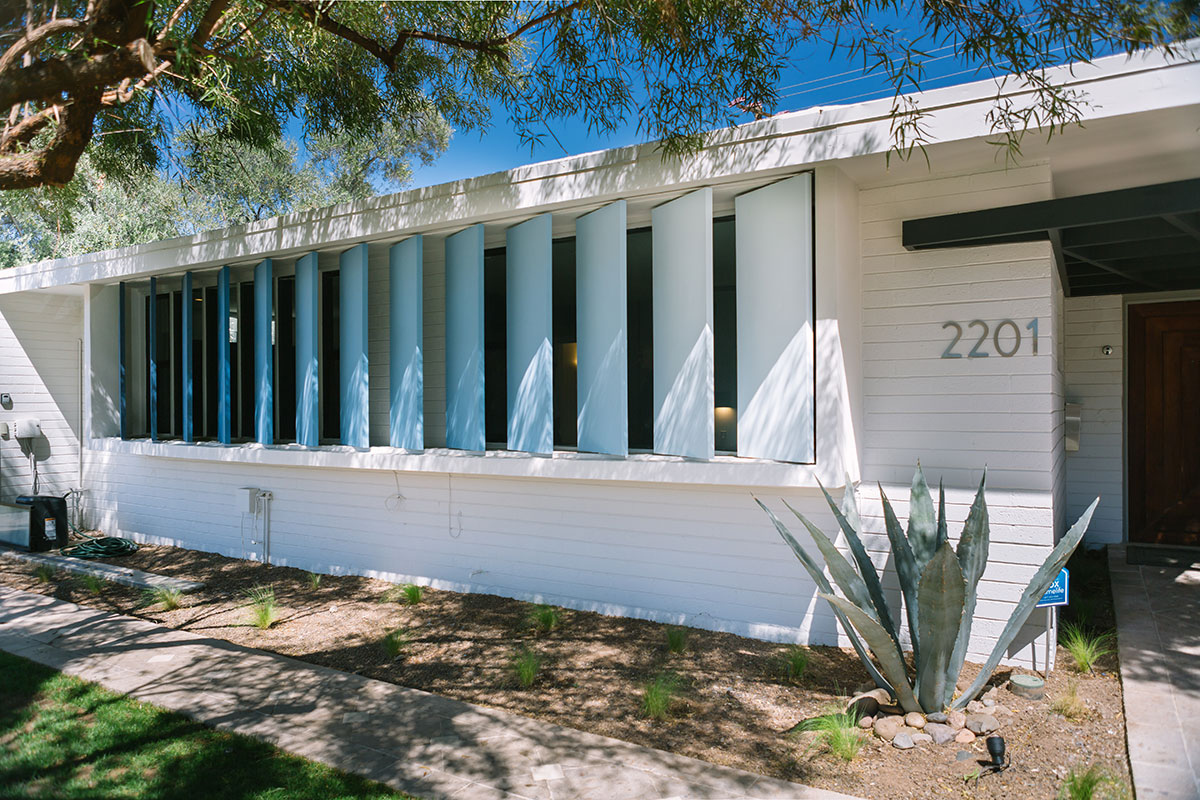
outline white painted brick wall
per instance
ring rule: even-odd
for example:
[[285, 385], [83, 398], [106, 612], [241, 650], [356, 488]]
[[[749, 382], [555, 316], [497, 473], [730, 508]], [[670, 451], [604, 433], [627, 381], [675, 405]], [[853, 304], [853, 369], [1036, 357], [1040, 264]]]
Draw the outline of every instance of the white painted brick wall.
[[[956, 542], [985, 465], [988, 471], [988, 504], [992, 521], [989, 565], [980, 585], [980, 603], [969, 655], [978, 660], [988, 654], [1022, 590], [1053, 544], [1056, 524], [1056, 438], [1061, 436], [1061, 380], [1055, 355], [1055, 267], [1048, 243], [909, 252], [901, 246], [901, 222], [908, 219], [1051, 198], [1050, 171], [1042, 164], [1023, 168], [925, 179], [892, 186], [864, 187], [859, 199], [862, 224], [864, 413], [860, 501], [866, 524], [877, 533], [869, 546], [881, 564], [890, 558], [876, 482], [881, 482], [902, 521], [906, 520], [911, 478], [918, 458], [936, 495], [938, 479], [945, 480], [951, 539]], [[993, 330], [1002, 319], [1014, 319], [1023, 337], [1018, 354], [1005, 359], [997, 353], [990, 333], [984, 345], [988, 358], [941, 358], [953, 334], [943, 323], [957, 321], [965, 331], [956, 351], [966, 355], [979, 336], [968, 324], [979, 318]], [[1043, 612], [1036, 612], [1008, 654], [1014, 662], [1043, 664]], [[1025, 324], [1036, 316], [1039, 320], [1039, 353], [1034, 357]], [[894, 572], [887, 579], [899, 604]]]
[[[25, 293], [0, 296], [0, 392], [12, 394], [13, 408], [0, 408], [0, 420], [12, 424], [15, 419], [30, 417], [40, 419], [43, 437], [32, 442], [39, 476], [39, 494], [60, 494], [78, 485], [80, 398], [80, 341], [82, 334], [82, 303], [79, 298], [60, 294], [39, 294]], [[31, 477], [28, 459], [12, 433], [0, 441], [0, 499], [10, 503], [17, 495], [31, 492]]]

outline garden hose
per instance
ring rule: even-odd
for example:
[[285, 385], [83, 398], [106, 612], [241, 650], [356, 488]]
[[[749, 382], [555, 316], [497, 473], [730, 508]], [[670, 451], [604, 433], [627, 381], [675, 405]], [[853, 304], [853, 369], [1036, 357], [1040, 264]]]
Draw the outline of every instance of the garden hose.
[[134, 553], [138, 548], [137, 544], [131, 540], [112, 537], [101, 537], [99, 538], [89, 539], [80, 543], [63, 548], [60, 553], [66, 556], [88, 559], [118, 557]]

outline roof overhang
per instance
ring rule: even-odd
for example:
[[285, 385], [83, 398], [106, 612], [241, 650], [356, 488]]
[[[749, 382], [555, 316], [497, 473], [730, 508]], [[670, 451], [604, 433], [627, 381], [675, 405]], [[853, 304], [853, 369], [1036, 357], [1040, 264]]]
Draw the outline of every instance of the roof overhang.
[[1079, 296], [1194, 289], [1200, 288], [1200, 178], [904, 221], [902, 242], [909, 251], [1049, 240], [1052, 244], [1066, 295]]

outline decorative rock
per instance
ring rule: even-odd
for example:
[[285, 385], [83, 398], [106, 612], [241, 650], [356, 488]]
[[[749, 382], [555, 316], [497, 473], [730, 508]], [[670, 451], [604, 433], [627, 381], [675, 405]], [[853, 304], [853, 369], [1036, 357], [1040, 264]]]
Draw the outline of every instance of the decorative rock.
[[903, 750], [912, 749], [915, 745], [913, 739], [909, 734], [903, 733], [898, 733], [892, 740], [892, 746]]
[[933, 742], [939, 745], [945, 744], [953, 740], [956, 734], [956, 730], [948, 725], [940, 723], [930, 722], [924, 729], [925, 733], [928, 734]]
[[984, 713], [985, 706], [979, 700], [972, 700], [967, 705], [967, 713]]
[[925, 733], [916, 733], [910, 737], [914, 744], [925, 744], [934, 742], [933, 737]]
[[966, 724], [966, 728], [976, 735], [981, 735], [989, 733], [998, 729], [999, 725], [998, 721], [992, 716], [985, 714], [973, 714], [967, 717]]
[[892, 699], [886, 690], [875, 688], [857, 695], [848, 702], [847, 710], [855, 712], [860, 717], [875, 716], [879, 713], [880, 707], [891, 703]]
[[963, 750], [959, 750], [956, 754], [956, 760], [961, 762], [971, 760], [975, 758], [975, 754], [968, 751]]
[[916, 728], [906, 726], [900, 729], [899, 733], [908, 735], [911, 737], [921, 732], [921, 730]]
[[1045, 683], [1041, 677], [1025, 675], [1015, 675], [1010, 678], [1009, 688], [1012, 693], [1024, 698], [1034, 700], [1042, 699], [1044, 697]]
[[865, 717], [861, 717], [858, 721], [858, 726], [863, 729], [871, 729], [874, 724], [874, 717], [869, 716]]
[[985, 697], [982, 701], [984, 706], [990, 708], [995, 706], [996, 702], [993, 698], [989, 697]]
[[998, 695], [998, 686], [990, 686], [983, 696], [986, 699], [995, 699]]
[[954, 740], [956, 743], [963, 744], [970, 744], [974, 742], [976, 738], [975, 734], [965, 728], [957, 732]]
[[963, 712], [954, 710], [947, 713], [947, 721], [950, 726], [956, 730], [964, 729], [966, 721], [966, 716]]
[[924, 727], [926, 723], [925, 717], [921, 714], [917, 712], [910, 712], [904, 716], [904, 721], [906, 726], [918, 729], [920, 729]]
[[926, 721], [930, 723], [946, 724], [948, 719], [947, 713], [942, 712], [935, 712], [926, 715]]
[[881, 738], [890, 742], [904, 727], [903, 719], [895, 716], [886, 716], [877, 718], [874, 724], [874, 732]]

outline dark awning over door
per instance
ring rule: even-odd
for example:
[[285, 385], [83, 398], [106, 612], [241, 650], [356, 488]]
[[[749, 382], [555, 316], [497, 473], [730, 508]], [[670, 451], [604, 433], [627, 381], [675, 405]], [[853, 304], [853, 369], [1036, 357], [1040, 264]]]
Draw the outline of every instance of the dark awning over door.
[[936, 249], [1046, 240], [1051, 241], [1067, 296], [1082, 296], [1200, 288], [1200, 178], [907, 221], [903, 223], [903, 245], [910, 250]]

